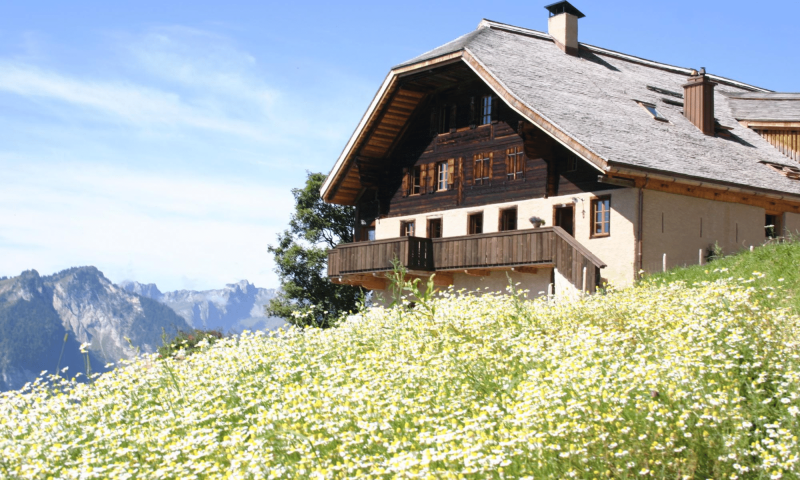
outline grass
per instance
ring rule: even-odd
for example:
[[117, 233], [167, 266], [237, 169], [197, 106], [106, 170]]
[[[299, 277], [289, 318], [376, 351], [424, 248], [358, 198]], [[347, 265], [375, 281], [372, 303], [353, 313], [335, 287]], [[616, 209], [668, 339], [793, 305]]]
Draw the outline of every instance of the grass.
[[631, 288], [560, 305], [526, 300], [520, 294], [476, 296], [449, 291], [439, 298], [409, 292], [398, 308], [365, 310], [328, 330], [294, 328], [276, 334], [254, 333], [195, 344], [195, 354], [161, 359], [148, 355], [81, 385], [56, 377], [39, 380], [22, 391], [0, 394], [0, 477], [5, 478], [454, 478], [682, 478], [798, 478], [800, 424], [800, 318], [791, 314], [798, 282], [784, 270], [797, 267], [797, 246], [781, 245], [715, 262], [702, 269], [686, 269], [648, 278]]
[[[723, 280], [734, 281], [743, 281], [752, 277], [754, 286], [759, 290], [753, 296], [762, 303], [774, 308], [788, 308], [794, 314], [800, 314], [800, 242], [779, 243], [775, 242], [756, 248], [753, 252], [743, 251], [737, 254], [723, 257], [712, 261], [707, 264], [675, 269], [662, 273], [646, 276], [643, 281], [661, 285], [681, 281], [690, 286], [704, 282]], [[782, 293], [778, 295], [773, 291], [763, 287], [780, 288]], [[760, 272], [763, 276], [753, 276], [753, 272]]]

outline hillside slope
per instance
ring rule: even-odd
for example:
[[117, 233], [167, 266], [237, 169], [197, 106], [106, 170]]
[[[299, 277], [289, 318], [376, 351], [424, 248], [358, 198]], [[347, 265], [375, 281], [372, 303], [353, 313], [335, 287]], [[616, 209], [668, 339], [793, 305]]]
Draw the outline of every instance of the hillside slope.
[[257, 478], [612, 478], [798, 478], [800, 393], [800, 318], [778, 307], [790, 284], [757, 271], [730, 271], [730, 278], [692, 284], [646, 281], [629, 289], [561, 305], [502, 295], [469, 296], [450, 292], [438, 299], [415, 298], [416, 308], [374, 309], [352, 317], [333, 329], [248, 334], [224, 340], [186, 358], [159, 360], [150, 356], [101, 377], [90, 385], [39, 382], [26, 392], [6, 392], [0, 398], [0, 476], [35, 478], [44, 472], [57, 478], [224, 477], [229, 474]]

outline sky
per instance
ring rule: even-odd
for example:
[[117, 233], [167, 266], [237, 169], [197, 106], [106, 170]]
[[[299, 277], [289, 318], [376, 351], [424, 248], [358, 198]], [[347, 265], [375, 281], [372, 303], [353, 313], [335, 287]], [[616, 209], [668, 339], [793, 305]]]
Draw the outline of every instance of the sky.
[[[243, 1], [60, 1], [16, 2], [0, 0], [0, 276], [13, 276], [32, 268], [44, 275], [75, 266], [94, 265], [114, 282], [129, 280], [156, 284], [162, 290], [218, 288], [245, 279], [267, 289], [280, 286], [267, 246], [286, 228], [293, 208], [292, 188], [302, 187], [308, 172], [329, 172], [390, 68], [475, 29], [482, 18], [547, 31], [547, 1], [439, 1], [371, 2]], [[775, 1], [764, 5], [734, 0], [724, 2], [613, 0], [576, 0], [571, 2], [587, 16], [579, 22], [579, 41], [665, 63], [696, 68], [777, 91], [800, 92], [800, 65], [796, 47], [800, 1]]]

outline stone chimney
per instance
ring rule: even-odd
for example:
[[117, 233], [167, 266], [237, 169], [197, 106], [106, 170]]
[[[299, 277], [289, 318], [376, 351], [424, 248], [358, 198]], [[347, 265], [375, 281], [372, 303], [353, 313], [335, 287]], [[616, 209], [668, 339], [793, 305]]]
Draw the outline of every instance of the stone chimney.
[[549, 11], [548, 32], [560, 49], [566, 53], [577, 56], [579, 51], [578, 36], [578, 19], [583, 18], [585, 15], [567, 1], [562, 1], [544, 7]]
[[714, 98], [714, 88], [717, 84], [709, 80], [706, 75], [705, 68], [701, 68], [699, 72], [693, 69], [692, 74], [689, 78], [687, 83], [683, 85], [684, 89], [684, 116], [687, 118], [705, 134], [711, 136], [715, 135]]

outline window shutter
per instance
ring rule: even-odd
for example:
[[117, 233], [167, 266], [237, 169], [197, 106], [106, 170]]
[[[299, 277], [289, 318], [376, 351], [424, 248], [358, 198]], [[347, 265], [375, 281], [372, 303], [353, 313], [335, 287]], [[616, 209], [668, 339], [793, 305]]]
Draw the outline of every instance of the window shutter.
[[495, 96], [491, 96], [491, 120], [493, 121], [497, 121], [499, 117], [499, 111], [500, 107], [499, 98]]
[[492, 180], [493, 176], [493, 152], [489, 152], [489, 168], [488, 177], [490, 181]]
[[511, 156], [513, 152], [513, 148], [510, 148], [506, 150], [505, 164], [505, 168], [506, 174], [507, 176], [513, 173], [514, 173], [514, 169], [513, 160]]
[[476, 185], [476, 178], [478, 178], [480, 172], [479, 171], [479, 167], [478, 162], [479, 156], [480, 155], [476, 154], [473, 157], [473, 164], [472, 181], [472, 185]]
[[410, 181], [409, 176], [409, 169], [407, 168], [403, 168], [402, 187], [402, 196], [406, 198], [409, 194], [409, 187]]
[[450, 158], [447, 162], [447, 166], [448, 176], [447, 180], [448, 185], [448, 189], [453, 188], [455, 176], [455, 159]]

